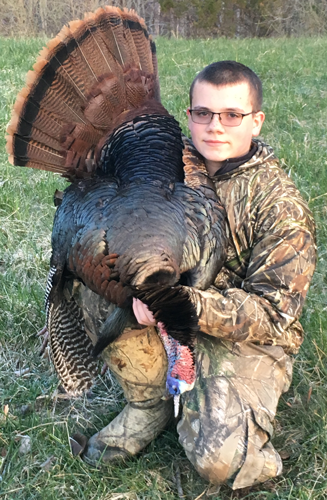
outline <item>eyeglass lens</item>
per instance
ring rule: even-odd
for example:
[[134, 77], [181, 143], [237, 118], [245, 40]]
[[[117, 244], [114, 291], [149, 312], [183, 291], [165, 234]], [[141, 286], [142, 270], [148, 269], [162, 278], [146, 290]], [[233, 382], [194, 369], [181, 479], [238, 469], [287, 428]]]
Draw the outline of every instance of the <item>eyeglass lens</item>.
[[191, 115], [192, 113], [192, 119], [195, 123], [204, 124], [209, 124], [213, 118], [214, 114], [218, 114], [220, 121], [222, 125], [231, 126], [237, 126], [241, 124], [243, 116], [242, 114], [233, 112], [228, 112], [214, 113], [210, 111], [202, 110], [192, 110]]

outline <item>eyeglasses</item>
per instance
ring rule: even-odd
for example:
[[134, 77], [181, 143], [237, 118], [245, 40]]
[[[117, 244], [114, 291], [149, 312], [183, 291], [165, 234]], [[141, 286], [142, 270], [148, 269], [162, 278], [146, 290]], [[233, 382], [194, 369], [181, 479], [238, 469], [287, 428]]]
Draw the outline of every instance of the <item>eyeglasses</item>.
[[190, 116], [193, 122], [199, 124], [209, 124], [213, 118], [214, 115], [218, 115], [220, 121], [223, 126], [234, 127], [238, 126], [242, 123], [243, 117], [256, 113], [255, 111], [250, 112], [245, 114], [236, 112], [213, 112], [208, 110], [194, 109], [189, 109]]

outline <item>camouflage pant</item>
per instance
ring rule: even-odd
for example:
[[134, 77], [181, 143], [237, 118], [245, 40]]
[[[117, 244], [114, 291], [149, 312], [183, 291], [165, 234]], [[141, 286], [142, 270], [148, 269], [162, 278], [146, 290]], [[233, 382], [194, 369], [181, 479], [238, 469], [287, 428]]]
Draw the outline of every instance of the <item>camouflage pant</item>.
[[279, 346], [259, 346], [248, 343], [232, 343], [202, 334], [197, 341], [197, 381], [193, 390], [185, 394], [182, 418], [178, 425], [179, 440], [185, 450], [187, 456], [201, 476], [213, 483], [227, 483], [234, 489], [242, 488], [264, 481], [281, 473], [282, 469], [281, 458], [270, 442], [273, 432], [272, 425], [278, 401], [282, 393], [288, 390], [292, 374], [292, 360]]

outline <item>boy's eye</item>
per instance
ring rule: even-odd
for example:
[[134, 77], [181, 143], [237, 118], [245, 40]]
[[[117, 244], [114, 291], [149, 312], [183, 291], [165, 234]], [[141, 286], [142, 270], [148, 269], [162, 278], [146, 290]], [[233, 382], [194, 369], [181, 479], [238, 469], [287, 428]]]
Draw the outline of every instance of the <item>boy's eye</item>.
[[227, 114], [226, 112], [226, 117], [230, 119], [239, 119], [241, 115], [240, 113], [232, 112], [228, 112]]
[[209, 114], [210, 112], [203, 110], [197, 110], [192, 112], [195, 113], [196, 116], [201, 117], [205, 117], [209, 116]]

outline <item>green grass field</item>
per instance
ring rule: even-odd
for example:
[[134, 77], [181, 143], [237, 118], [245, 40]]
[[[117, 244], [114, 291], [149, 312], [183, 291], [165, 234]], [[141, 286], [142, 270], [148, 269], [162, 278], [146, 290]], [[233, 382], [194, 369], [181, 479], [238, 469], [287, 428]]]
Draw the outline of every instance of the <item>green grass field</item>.
[[[218, 59], [235, 59], [253, 68], [263, 80], [265, 121], [261, 136], [275, 148], [282, 165], [291, 176], [308, 202], [317, 222], [319, 262], [301, 320], [306, 332], [306, 338], [294, 366], [294, 379], [290, 390], [281, 400], [275, 424], [276, 435], [273, 442], [284, 458], [284, 475], [252, 490], [233, 492], [226, 487], [208, 490], [208, 484], [200, 478], [189, 463], [178, 443], [176, 431], [173, 425], [142, 452], [140, 456], [100, 471], [92, 469], [70, 453], [68, 436], [77, 431], [90, 436], [102, 427], [122, 409], [124, 402], [121, 392], [109, 375], [100, 379], [91, 396], [72, 400], [62, 399], [57, 391], [58, 381], [48, 361], [39, 357], [40, 341], [34, 335], [45, 323], [43, 299], [50, 254], [50, 234], [55, 210], [52, 200], [55, 189], [62, 189], [67, 183], [56, 175], [9, 166], [5, 149], [5, 130], [16, 95], [23, 85], [25, 77], [44, 41], [40, 40], [0, 40], [0, 348], [0, 500], [63, 500], [173, 499], [178, 497], [175, 476], [179, 469], [185, 499], [209, 498], [220, 500], [242, 498], [247, 499], [322, 500], [327, 498], [327, 244], [327, 61], [327, 39], [307, 39], [183, 41], [159, 39], [157, 43], [163, 104], [177, 117], [186, 133], [185, 110], [188, 104], [188, 88], [194, 76], [205, 65]], [[31, 437], [31, 451], [25, 454], [19, 453], [21, 434]]]

